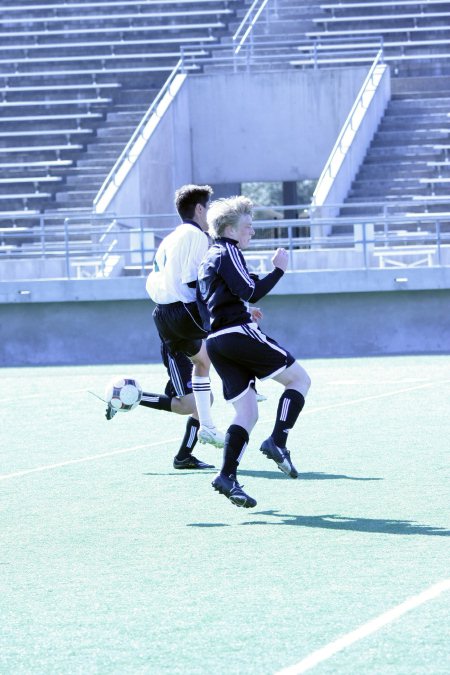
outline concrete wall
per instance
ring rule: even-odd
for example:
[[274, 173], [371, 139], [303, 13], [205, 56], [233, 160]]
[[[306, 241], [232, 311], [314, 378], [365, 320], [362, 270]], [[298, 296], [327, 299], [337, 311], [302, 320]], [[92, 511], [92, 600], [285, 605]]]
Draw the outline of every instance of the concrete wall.
[[366, 66], [322, 71], [294, 71], [259, 74], [236, 73], [201, 75], [189, 75], [151, 136], [140, 156], [109, 206], [108, 211], [119, 216], [134, 214], [173, 213], [173, 196], [175, 189], [184, 183], [216, 184], [255, 181], [293, 181], [318, 178], [367, 72]]
[[[263, 330], [289, 348], [297, 358], [309, 357], [359, 356], [405, 353], [450, 353], [450, 292], [447, 279], [440, 279], [447, 288], [414, 290], [414, 275], [422, 270], [408, 270], [409, 286], [396, 284], [393, 271], [381, 270], [377, 274], [379, 290], [367, 291], [368, 272], [359, 271], [346, 275], [337, 272], [296, 275], [294, 279], [284, 278], [277, 287], [277, 292], [258, 303], [264, 311]], [[21, 295], [19, 290], [8, 304], [0, 304], [0, 366], [61, 365], [160, 362], [159, 341], [151, 316], [153, 305], [142, 290], [139, 298], [125, 299], [132, 289], [144, 286], [143, 279], [136, 279], [120, 294], [117, 290], [122, 279], [83, 283], [86, 292], [72, 293], [82, 282], [68, 282], [66, 288], [60, 288], [60, 297], [66, 296], [66, 301], [53, 301], [42, 293], [42, 301], [33, 302], [33, 290], [28, 289], [28, 295]], [[439, 284], [439, 271], [436, 270], [435, 286]], [[326, 286], [320, 283], [321, 276], [328, 280]], [[100, 291], [112, 287], [110, 294]]]
[[358, 67], [333, 70], [309, 71], [287, 70], [283, 72], [252, 74], [244, 73], [215, 75], [192, 76], [187, 79], [192, 135], [193, 180], [197, 182], [222, 183], [254, 181], [292, 181], [318, 178], [367, 73], [367, 67]]
[[[383, 355], [417, 353], [450, 353], [450, 291], [433, 291], [355, 294], [343, 293], [338, 295], [269, 296], [259, 303], [268, 320], [264, 322], [270, 335], [292, 350], [293, 355], [297, 358]], [[295, 331], [291, 319], [296, 316]]]

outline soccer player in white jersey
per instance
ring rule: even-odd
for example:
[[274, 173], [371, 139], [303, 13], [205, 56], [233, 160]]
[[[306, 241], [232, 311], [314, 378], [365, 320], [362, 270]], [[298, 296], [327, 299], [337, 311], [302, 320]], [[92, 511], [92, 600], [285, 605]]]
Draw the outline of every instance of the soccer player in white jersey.
[[255, 232], [252, 226], [252, 203], [248, 198], [240, 196], [213, 201], [208, 212], [209, 231], [214, 240], [200, 266], [198, 277], [198, 296], [200, 305], [210, 317], [211, 327], [207, 340], [207, 351], [214, 366], [222, 380], [224, 396], [235, 407], [235, 415], [226, 433], [223, 464], [220, 472], [212, 482], [213, 488], [228, 498], [235, 505], [248, 508], [256, 506], [256, 500], [244, 492], [236, 477], [238, 465], [247, 446], [250, 434], [259, 416], [255, 390], [255, 379], [274, 379], [284, 387], [278, 406], [273, 432], [261, 445], [261, 452], [276, 463], [279, 469], [292, 478], [297, 478], [298, 473], [292, 462], [286, 446], [287, 438], [303, 407], [311, 382], [307, 373], [289, 352], [261, 331], [248, 310], [247, 302], [256, 302], [270, 291], [281, 278], [287, 268], [288, 254], [285, 249], [277, 249], [272, 258], [273, 270], [263, 278], [256, 280], [250, 276], [242, 251], [248, 244]]
[[209, 373], [211, 363], [206, 350], [205, 341], [207, 332], [202, 323], [196, 300], [196, 286], [199, 265], [211, 244], [207, 234], [208, 224], [206, 216], [212, 192], [211, 186], [184, 185], [175, 192], [175, 205], [182, 222], [178, 227], [163, 239], [156, 253], [152, 272], [149, 274], [146, 285], [147, 292], [156, 305], [153, 316], [158, 332], [170, 355], [185, 354], [193, 362], [192, 387], [199, 419], [198, 440], [203, 443], [208, 443], [223, 448], [224, 436], [216, 427], [211, 416], [211, 390]]

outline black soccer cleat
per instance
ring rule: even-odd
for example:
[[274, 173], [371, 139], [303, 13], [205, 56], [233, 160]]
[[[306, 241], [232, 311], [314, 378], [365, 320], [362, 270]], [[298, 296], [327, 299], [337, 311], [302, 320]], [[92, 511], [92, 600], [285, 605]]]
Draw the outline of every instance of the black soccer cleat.
[[182, 460], [180, 460], [175, 457], [173, 461], [173, 467], [176, 469], [199, 470], [215, 468], [214, 465], [208, 464], [198, 459], [195, 456], [191, 455], [186, 458]]
[[257, 503], [255, 499], [246, 494], [234, 475], [227, 477], [220, 473], [214, 478], [211, 484], [215, 490], [224, 495], [234, 504], [239, 507], [250, 508], [255, 507]]
[[105, 414], [106, 420], [110, 420], [116, 415], [117, 411], [117, 410], [113, 408], [110, 404], [107, 404], [107, 406]]
[[261, 452], [267, 457], [275, 462], [280, 470], [287, 475], [294, 479], [298, 478], [298, 473], [291, 460], [289, 451], [285, 448], [279, 448], [275, 443], [271, 436], [262, 443], [260, 448]]

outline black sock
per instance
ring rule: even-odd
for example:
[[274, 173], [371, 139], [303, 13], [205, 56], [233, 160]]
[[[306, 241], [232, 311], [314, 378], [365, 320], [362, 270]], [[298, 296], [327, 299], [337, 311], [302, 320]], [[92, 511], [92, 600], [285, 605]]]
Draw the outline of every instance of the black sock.
[[220, 473], [226, 476], [232, 475], [236, 476], [239, 460], [249, 441], [249, 434], [243, 427], [233, 424], [228, 429], [225, 437], [224, 454], [223, 465]]
[[276, 445], [281, 448], [286, 448], [288, 434], [294, 425], [300, 413], [304, 406], [305, 400], [302, 394], [296, 390], [287, 388], [280, 398], [278, 406], [275, 425], [271, 435]]
[[185, 434], [178, 452], [175, 459], [181, 460], [185, 459], [192, 454], [192, 451], [196, 444], [197, 440], [197, 433], [200, 425], [198, 420], [190, 416], [187, 420]]
[[141, 400], [140, 405], [151, 408], [171, 412], [171, 402], [172, 398], [163, 394], [158, 394], [146, 392], [143, 392]]

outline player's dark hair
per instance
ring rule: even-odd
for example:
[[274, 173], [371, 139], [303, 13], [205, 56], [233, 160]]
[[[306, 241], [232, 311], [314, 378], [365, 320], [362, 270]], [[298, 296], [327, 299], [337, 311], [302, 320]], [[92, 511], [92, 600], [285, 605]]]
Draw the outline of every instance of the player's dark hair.
[[193, 219], [195, 212], [195, 206], [199, 203], [205, 207], [213, 193], [213, 189], [208, 185], [203, 185], [203, 186], [188, 184], [190, 185], [185, 185], [178, 189], [175, 194], [175, 207], [181, 219]]

